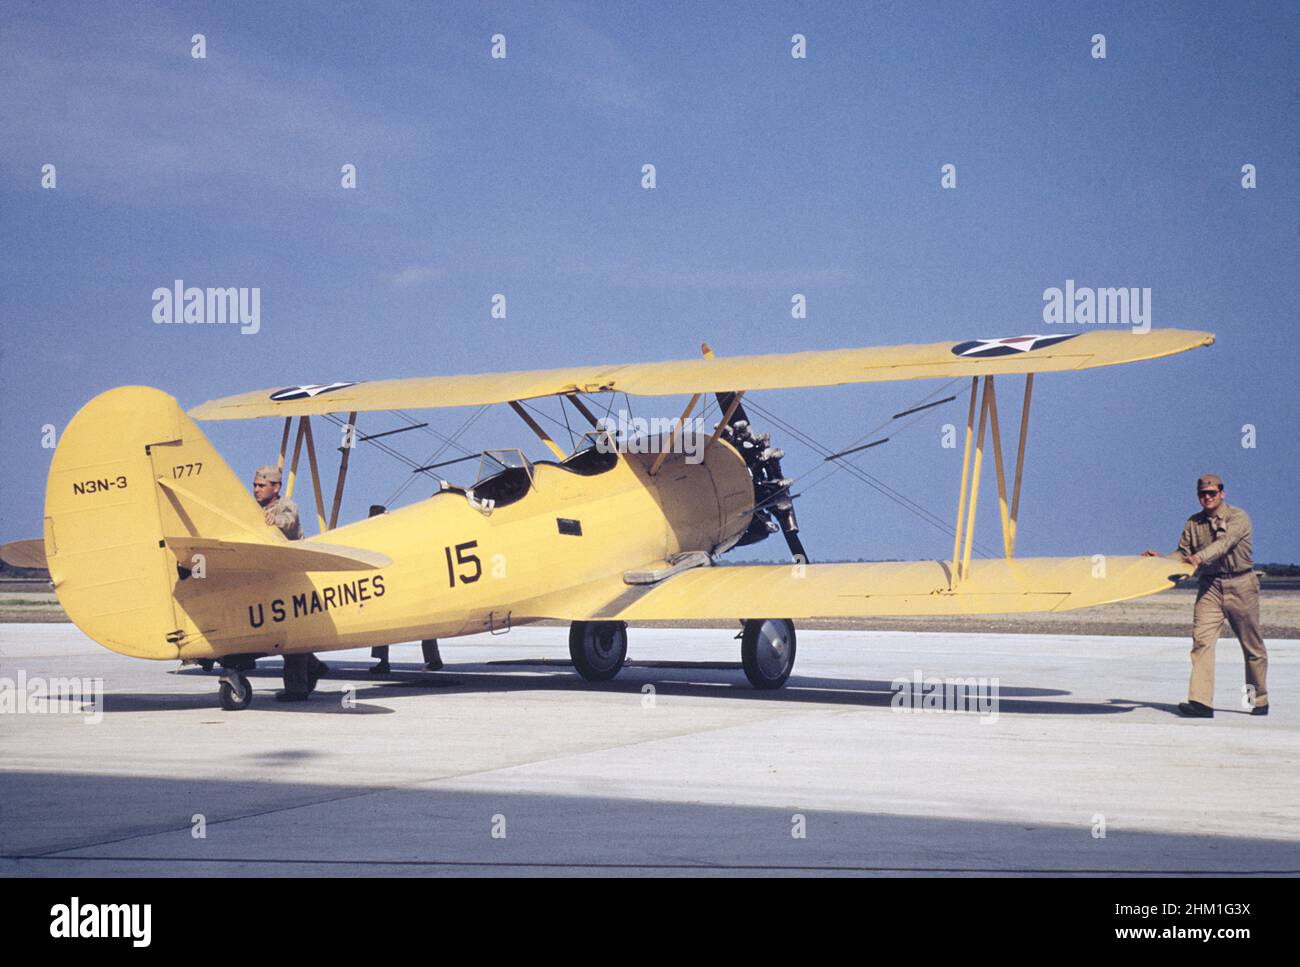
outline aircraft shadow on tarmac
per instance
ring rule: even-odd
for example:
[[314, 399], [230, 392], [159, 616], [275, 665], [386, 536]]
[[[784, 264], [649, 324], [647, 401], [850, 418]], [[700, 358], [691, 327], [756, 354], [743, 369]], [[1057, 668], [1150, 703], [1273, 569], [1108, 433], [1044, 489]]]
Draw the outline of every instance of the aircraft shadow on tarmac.
[[[578, 677], [569, 661], [557, 659], [527, 659], [482, 663], [458, 663], [439, 672], [426, 672], [419, 663], [393, 664], [391, 674], [373, 677], [364, 662], [330, 661], [330, 672], [320, 680], [327, 688], [314, 694], [310, 702], [281, 704], [259, 691], [252, 709], [306, 712], [394, 711], [382, 706], [363, 706], [362, 702], [391, 700], [428, 691], [448, 690], [489, 693], [550, 691], [640, 693], [645, 685], [653, 685], [657, 695], [800, 704], [892, 708], [897, 695], [892, 681], [792, 676], [784, 688], [771, 691], [754, 690], [745, 680], [739, 662], [629, 662], [613, 682], [589, 683]], [[1070, 715], [1105, 715], [1123, 713], [1144, 707], [1176, 713], [1176, 705], [1119, 699], [1091, 702], [1042, 700], [1071, 694], [1067, 690], [999, 685], [997, 714]], [[214, 699], [201, 695], [173, 696], [178, 702], [168, 705], [167, 696], [105, 696], [107, 711], [149, 711], [210, 706]], [[356, 708], [343, 708], [340, 692], [328, 688], [328, 683], [345, 682], [355, 687]], [[280, 664], [271, 662], [248, 672], [250, 679], [280, 678]], [[177, 674], [216, 677], [216, 673], [187, 668]], [[115, 699], [139, 699], [122, 708]], [[505, 668], [534, 672], [530, 674], [508, 673]]]
[[[1212, 822], [1196, 834], [1156, 831], [1113, 823], [1104, 839], [1092, 836], [1092, 806], [1081, 806], [1077, 823], [995, 820], [871, 811], [664, 800], [650, 782], [646, 798], [456, 788], [439, 783], [437, 768], [427, 768], [418, 786], [296, 782], [268, 762], [269, 773], [234, 779], [23, 772], [0, 773], [0, 792], [12, 820], [0, 829], [0, 876], [356, 875], [415, 876], [479, 873], [718, 874], [773, 870], [789, 873], [867, 875], [903, 873], [1295, 875], [1300, 869], [1300, 843], [1283, 835], [1247, 837], [1218, 830]], [[793, 812], [806, 822], [807, 838], [791, 837]], [[194, 813], [205, 815], [205, 837], [192, 836]], [[508, 836], [489, 835], [496, 818], [508, 819]]]
[[[150, 693], [106, 692], [103, 698], [103, 712], [110, 713], [155, 712], [196, 710], [221, 712], [216, 706], [215, 688], [212, 693]], [[358, 689], [349, 698], [354, 701], [348, 707], [343, 704], [344, 692], [315, 693], [312, 701], [293, 703], [281, 703], [276, 701], [272, 692], [256, 691], [252, 708], [264, 711], [272, 710], [296, 714], [393, 714], [397, 709], [364, 703], [360, 699], [363, 690]], [[254, 672], [250, 677], [261, 676], [261, 672]], [[211, 675], [215, 687], [216, 672]]]

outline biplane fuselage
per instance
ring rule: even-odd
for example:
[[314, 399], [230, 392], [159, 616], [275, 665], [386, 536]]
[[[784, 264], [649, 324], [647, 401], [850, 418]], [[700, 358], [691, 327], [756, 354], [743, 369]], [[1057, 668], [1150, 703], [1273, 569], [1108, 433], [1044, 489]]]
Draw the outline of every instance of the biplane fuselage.
[[742, 458], [721, 439], [708, 447], [701, 463], [688, 463], [682, 454], [671, 454], [651, 477], [654, 454], [620, 454], [591, 447], [562, 462], [545, 461], [501, 471], [467, 490], [455, 486], [407, 507], [328, 531], [330, 543], [365, 548], [390, 558], [393, 563], [372, 572], [315, 572], [221, 577], [210, 569], [206, 580], [177, 580], [175, 599], [202, 634], [186, 640], [177, 657], [198, 658], [234, 653], [276, 653], [341, 649], [503, 630], [546, 610], [546, 600], [692, 551], [711, 552], [731, 545], [748, 526], [753, 506], [753, 486]]
[[446, 485], [426, 500], [290, 543], [264, 521], [261, 510], [202, 433], [169, 395], [145, 387], [123, 387], [92, 400], [65, 430], [47, 484], [45, 544], [51, 576], [64, 609], [95, 640], [123, 654], [154, 659], [192, 659], [334, 650], [498, 630], [560, 612], [581, 589], [620, 583], [626, 572], [658, 566], [689, 552], [716, 553], [734, 544], [752, 520], [754, 493], [751, 475], [739, 453], [723, 439], [712, 440], [698, 461], [679, 453], [618, 453], [603, 439], [561, 460], [506, 467], [466, 489]]

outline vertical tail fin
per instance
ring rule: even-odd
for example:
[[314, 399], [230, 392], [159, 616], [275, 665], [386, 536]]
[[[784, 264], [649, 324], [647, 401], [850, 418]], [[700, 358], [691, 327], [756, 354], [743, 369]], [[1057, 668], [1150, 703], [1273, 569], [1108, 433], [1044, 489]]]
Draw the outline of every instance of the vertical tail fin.
[[61, 605], [81, 630], [107, 648], [136, 657], [171, 658], [186, 635], [187, 619], [178, 611], [172, 594], [179, 577], [177, 557], [167, 547], [165, 537], [185, 536], [275, 544], [287, 543], [275, 528], [267, 526], [255, 501], [173, 397], [149, 387], [121, 387], [102, 394], [84, 405], [65, 429], [52, 461], [46, 492], [44, 540], [49, 569]]

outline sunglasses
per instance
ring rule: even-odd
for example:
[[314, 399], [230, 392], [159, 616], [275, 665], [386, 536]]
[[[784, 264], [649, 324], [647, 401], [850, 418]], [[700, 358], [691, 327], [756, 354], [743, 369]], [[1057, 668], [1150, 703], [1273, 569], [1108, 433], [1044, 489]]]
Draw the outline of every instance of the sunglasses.
[[1203, 499], [1209, 497], [1214, 497], [1219, 495], [1220, 491], [1218, 490], [1204, 490], [1198, 492], [1198, 497]]

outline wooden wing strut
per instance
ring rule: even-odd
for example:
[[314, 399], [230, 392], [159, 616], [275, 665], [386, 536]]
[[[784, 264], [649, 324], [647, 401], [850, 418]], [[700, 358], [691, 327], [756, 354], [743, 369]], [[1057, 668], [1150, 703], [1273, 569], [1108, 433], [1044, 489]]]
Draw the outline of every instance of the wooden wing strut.
[[949, 590], [955, 590], [969, 574], [979, 485], [983, 459], [985, 427], [990, 424], [998, 490], [1000, 518], [1005, 558], [1009, 560], [1014, 557], [1015, 543], [1033, 377], [1032, 373], [1027, 375], [1021, 418], [1012, 497], [1008, 500], [994, 377], [986, 375], [980, 399], [978, 429], [975, 428], [976, 395], [979, 388], [979, 377], [972, 377], [952, 559], [949, 580]]

